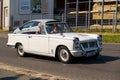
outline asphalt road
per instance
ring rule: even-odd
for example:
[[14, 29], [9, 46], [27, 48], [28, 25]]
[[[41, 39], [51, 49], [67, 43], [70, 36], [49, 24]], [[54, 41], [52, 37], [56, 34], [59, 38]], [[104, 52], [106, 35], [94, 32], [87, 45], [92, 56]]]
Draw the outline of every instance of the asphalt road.
[[102, 53], [101, 51], [101, 56], [100, 56], [96, 59], [93, 60], [91, 59], [82, 58], [78, 60], [77, 58], [74, 63], [68, 64], [64, 64], [58, 61], [53, 58], [46, 57], [40, 56], [30, 55], [27, 57], [23, 58], [18, 56], [15, 49], [10, 48], [6, 46], [7, 39], [0, 39], [0, 62], [2, 62], [11, 65], [23, 68], [26, 68], [32, 70], [38, 71], [44, 73], [52, 74], [53, 75], [60, 76], [74, 80], [120, 80], [120, 44], [106, 44], [102, 45], [104, 46]]

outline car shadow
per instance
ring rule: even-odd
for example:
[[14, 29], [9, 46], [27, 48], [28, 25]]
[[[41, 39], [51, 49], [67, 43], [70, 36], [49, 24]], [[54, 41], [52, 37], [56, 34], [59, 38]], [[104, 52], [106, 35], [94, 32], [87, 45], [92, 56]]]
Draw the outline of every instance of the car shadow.
[[27, 54], [26, 58], [27, 57], [28, 58], [32, 58], [40, 60], [49, 61], [55, 62], [59, 62], [59, 60], [55, 58], [46, 56], [39, 55], [31, 54]]
[[[74, 58], [74, 60], [70, 63], [68, 64], [103, 64], [108, 62], [115, 61], [120, 59], [120, 57], [115, 56], [117, 57], [113, 56], [103, 55], [98, 56], [100, 57], [94, 58], [86, 58], [82, 57], [78, 58]], [[58, 62], [59, 64], [60, 61], [58, 59], [50, 57], [42, 56], [30, 54], [26, 57], [38, 59], [46, 61]]]
[[74, 64], [103, 64], [108, 62], [115, 61], [120, 59], [120, 57], [115, 56], [117, 57], [113, 56], [103, 55], [98, 56], [100, 57], [94, 58], [77, 58], [71, 63]]

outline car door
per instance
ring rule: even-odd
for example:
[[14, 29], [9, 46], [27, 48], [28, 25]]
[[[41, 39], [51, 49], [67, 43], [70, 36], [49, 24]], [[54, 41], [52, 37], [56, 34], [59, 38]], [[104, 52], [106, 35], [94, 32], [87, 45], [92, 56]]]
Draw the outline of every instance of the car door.
[[45, 34], [45, 31], [43, 27], [42, 32], [41, 34], [33, 34], [29, 35], [29, 48], [31, 51], [32, 52], [37, 54], [46, 55], [49, 53], [48, 44], [48, 35]]

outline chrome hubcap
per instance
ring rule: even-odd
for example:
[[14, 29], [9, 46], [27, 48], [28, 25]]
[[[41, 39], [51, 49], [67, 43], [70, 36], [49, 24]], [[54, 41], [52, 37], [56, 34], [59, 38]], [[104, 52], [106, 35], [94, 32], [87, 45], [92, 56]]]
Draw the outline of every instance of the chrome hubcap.
[[64, 49], [63, 48], [60, 52], [60, 56], [63, 61], [68, 61], [69, 57], [69, 53]]
[[18, 51], [20, 55], [23, 55], [24, 53], [23, 46], [20, 45], [18, 48]]

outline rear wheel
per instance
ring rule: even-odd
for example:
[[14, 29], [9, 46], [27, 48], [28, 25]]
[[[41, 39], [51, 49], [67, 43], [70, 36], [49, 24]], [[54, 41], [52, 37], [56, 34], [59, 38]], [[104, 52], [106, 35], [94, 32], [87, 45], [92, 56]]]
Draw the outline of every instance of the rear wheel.
[[60, 48], [59, 46], [58, 53], [58, 57], [60, 61], [64, 63], [68, 63], [72, 61], [72, 56], [70, 52], [65, 46], [61, 46]]
[[17, 52], [20, 57], [24, 57], [25, 55], [24, 49], [22, 44], [18, 44], [17, 47]]

